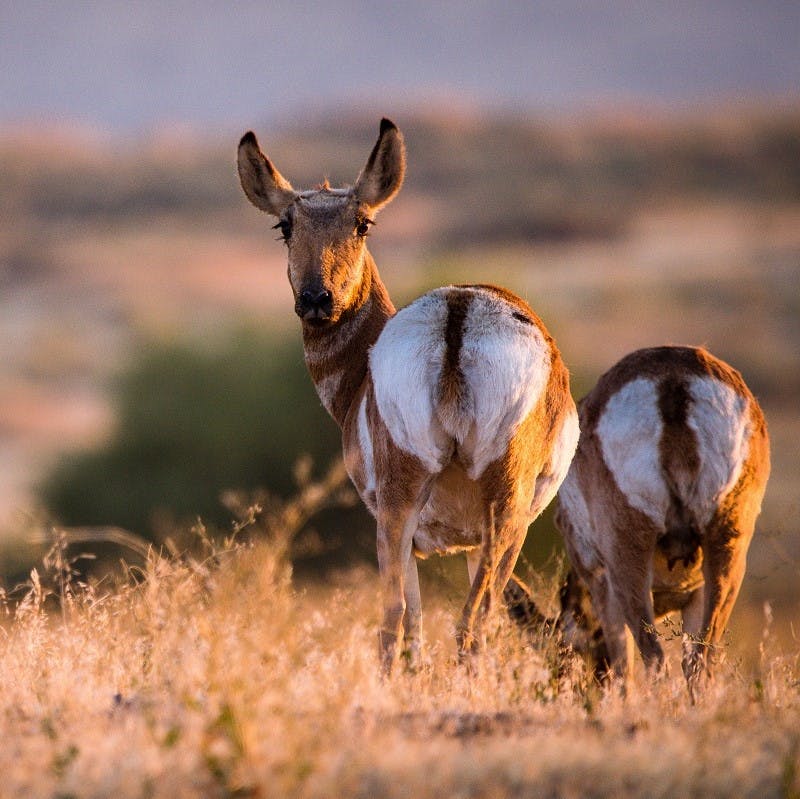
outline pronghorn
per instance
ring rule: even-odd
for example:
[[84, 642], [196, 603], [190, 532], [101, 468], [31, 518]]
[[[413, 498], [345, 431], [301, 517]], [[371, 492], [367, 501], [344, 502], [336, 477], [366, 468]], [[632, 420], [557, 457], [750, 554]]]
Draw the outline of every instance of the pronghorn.
[[702, 348], [665, 346], [634, 351], [608, 370], [579, 405], [581, 435], [575, 456], [559, 494], [556, 522], [563, 535], [574, 570], [562, 592], [561, 628], [566, 641], [578, 650], [602, 653], [619, 676], [631, 673], [634, 639], [646, 665], [658, 669], [663, 662], [663, 651], [653, 626], [656, 619], [680, 610], [683, 624], [683, 670], [693, 695], [697, 678], [711, 669], [710, 649], [719, 641], [736, 600], [745, 570], [747, 553], [769, 474], [769, 439], [762, 411], [738, 372]]
[[342, 429], [345, 466], [360, 495], [377, 522], [377, 555], [383, 595], [383, 618], [379, 638], [382, 667], [388, 673], [401, 653], [415, 663], [419, 654], [421, 607], [416, 557], [466, 552], [471, 587], [457, 631], [461, 654], [475, 650], [477, 625], [495, 593], [508, 582], [530, 523], [554, 497], [572, 458], [578, 437], [577, 412], [569, 390], [568, 374], [553, 339], [527, 303], [507, 290], [489, 285], [448, 286], [431, 291], [396, 313], [365, 242], [375, 216], [399, 192], [406, 168], [403, 137], [393, 122], [383, 118], [377, 142], [353, 187], [296, 191], [263, 154], [252, 131], [240, 140], [237, 165], [243, 190], [253, 205], [275, 217], [288, 249], [288, 274], [302, 328], [306, 363], [323, 405]]

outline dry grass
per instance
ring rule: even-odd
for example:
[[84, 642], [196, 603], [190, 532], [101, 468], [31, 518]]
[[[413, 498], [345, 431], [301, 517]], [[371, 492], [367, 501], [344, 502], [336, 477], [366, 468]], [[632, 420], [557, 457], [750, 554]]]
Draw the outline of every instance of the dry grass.
[[[294, 584], [285, 554], [303, 509], [302, 502], [273, 510], [266, 519], [244, 513], [242, 527], [262, 526], [256, 545], [205, 545], [204, 556], [181, 557], [154, 554], [117, 586], [78, 586], [58, 545], [17, 604], [7, 603], [0, 660], [0, 797], [174, 797], [361, 796], [365, 797], [638, 796], [799, 796], [800, 790], [800, 666], [797, 656], [777, 653], [768, 634], [762, 638], [757, 672], [747, 676], [730, 657], [697, 708], [690, 706], [677, 662], [669, 674], [651, 683], [641, 673], [627, 699], [594, 687], [576, 662], [559, 681], [555, 642], [537, 635], [527, 640], [500, 624], [487, 651], [470, 670], [457, 663], [452, 638], [454, 607], [446, 597], [426, 595], [427, 659], [421, 671], [381, 681], [377, 662], [378, 582], [369, 570], [348, 573], [330, 585], [302, 590]], [[304, 500], [324, 501], [313, 485]]]

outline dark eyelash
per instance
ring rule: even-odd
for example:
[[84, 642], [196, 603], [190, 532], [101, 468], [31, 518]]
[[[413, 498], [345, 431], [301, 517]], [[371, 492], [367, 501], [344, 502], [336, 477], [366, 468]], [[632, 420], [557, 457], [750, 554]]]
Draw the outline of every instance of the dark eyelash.
[[368, 218], [363, 219], [359, 220], [356, 229], [356, 234], [363, 238], [367, 237], [369, 234], [369, 227], [375, 224], [374, 221]]
[[271, 229], [280, 229], [281, 233], [277, 240], [282, 241], [287, 244], [291, 235], [292, 229], [291, 221], [287, 219], [280, 219]]

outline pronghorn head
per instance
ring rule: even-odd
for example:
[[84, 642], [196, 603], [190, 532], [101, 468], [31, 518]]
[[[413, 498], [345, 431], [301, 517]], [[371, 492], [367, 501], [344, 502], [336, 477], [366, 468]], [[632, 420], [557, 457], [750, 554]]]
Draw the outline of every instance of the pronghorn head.
[[347, 310], [359, 308], [370, 290], [365, 280], [366, 240], [375, 214], [395, 196], [402, 185], [405, 169], [405, 152], [402, 135], [394, 123], [385, 118], [381, 121], [379, 138], [353, 187], [331, 188], [326, 182], [321, 188], [297, 192], [260, 150], [255, 135], [249, 131], [241, 140], [238, 151], [238, 170], [244, 192], [255, 206], [277, 218], [277, 225], [288, 248], [288, 273], [295, 300], [295, 311], [306, 326], [323, 327], [336, 323]]

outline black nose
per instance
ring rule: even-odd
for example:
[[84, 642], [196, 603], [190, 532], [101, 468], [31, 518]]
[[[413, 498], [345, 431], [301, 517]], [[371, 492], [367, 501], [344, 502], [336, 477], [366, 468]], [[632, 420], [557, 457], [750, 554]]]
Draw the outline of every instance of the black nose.
[[332, 308], [332, 295], [330, 291], [326, 290], [304, 290], [299, 296], [298, 309], [301, 316], [308, 318], [325, 318], [330, 316]]

